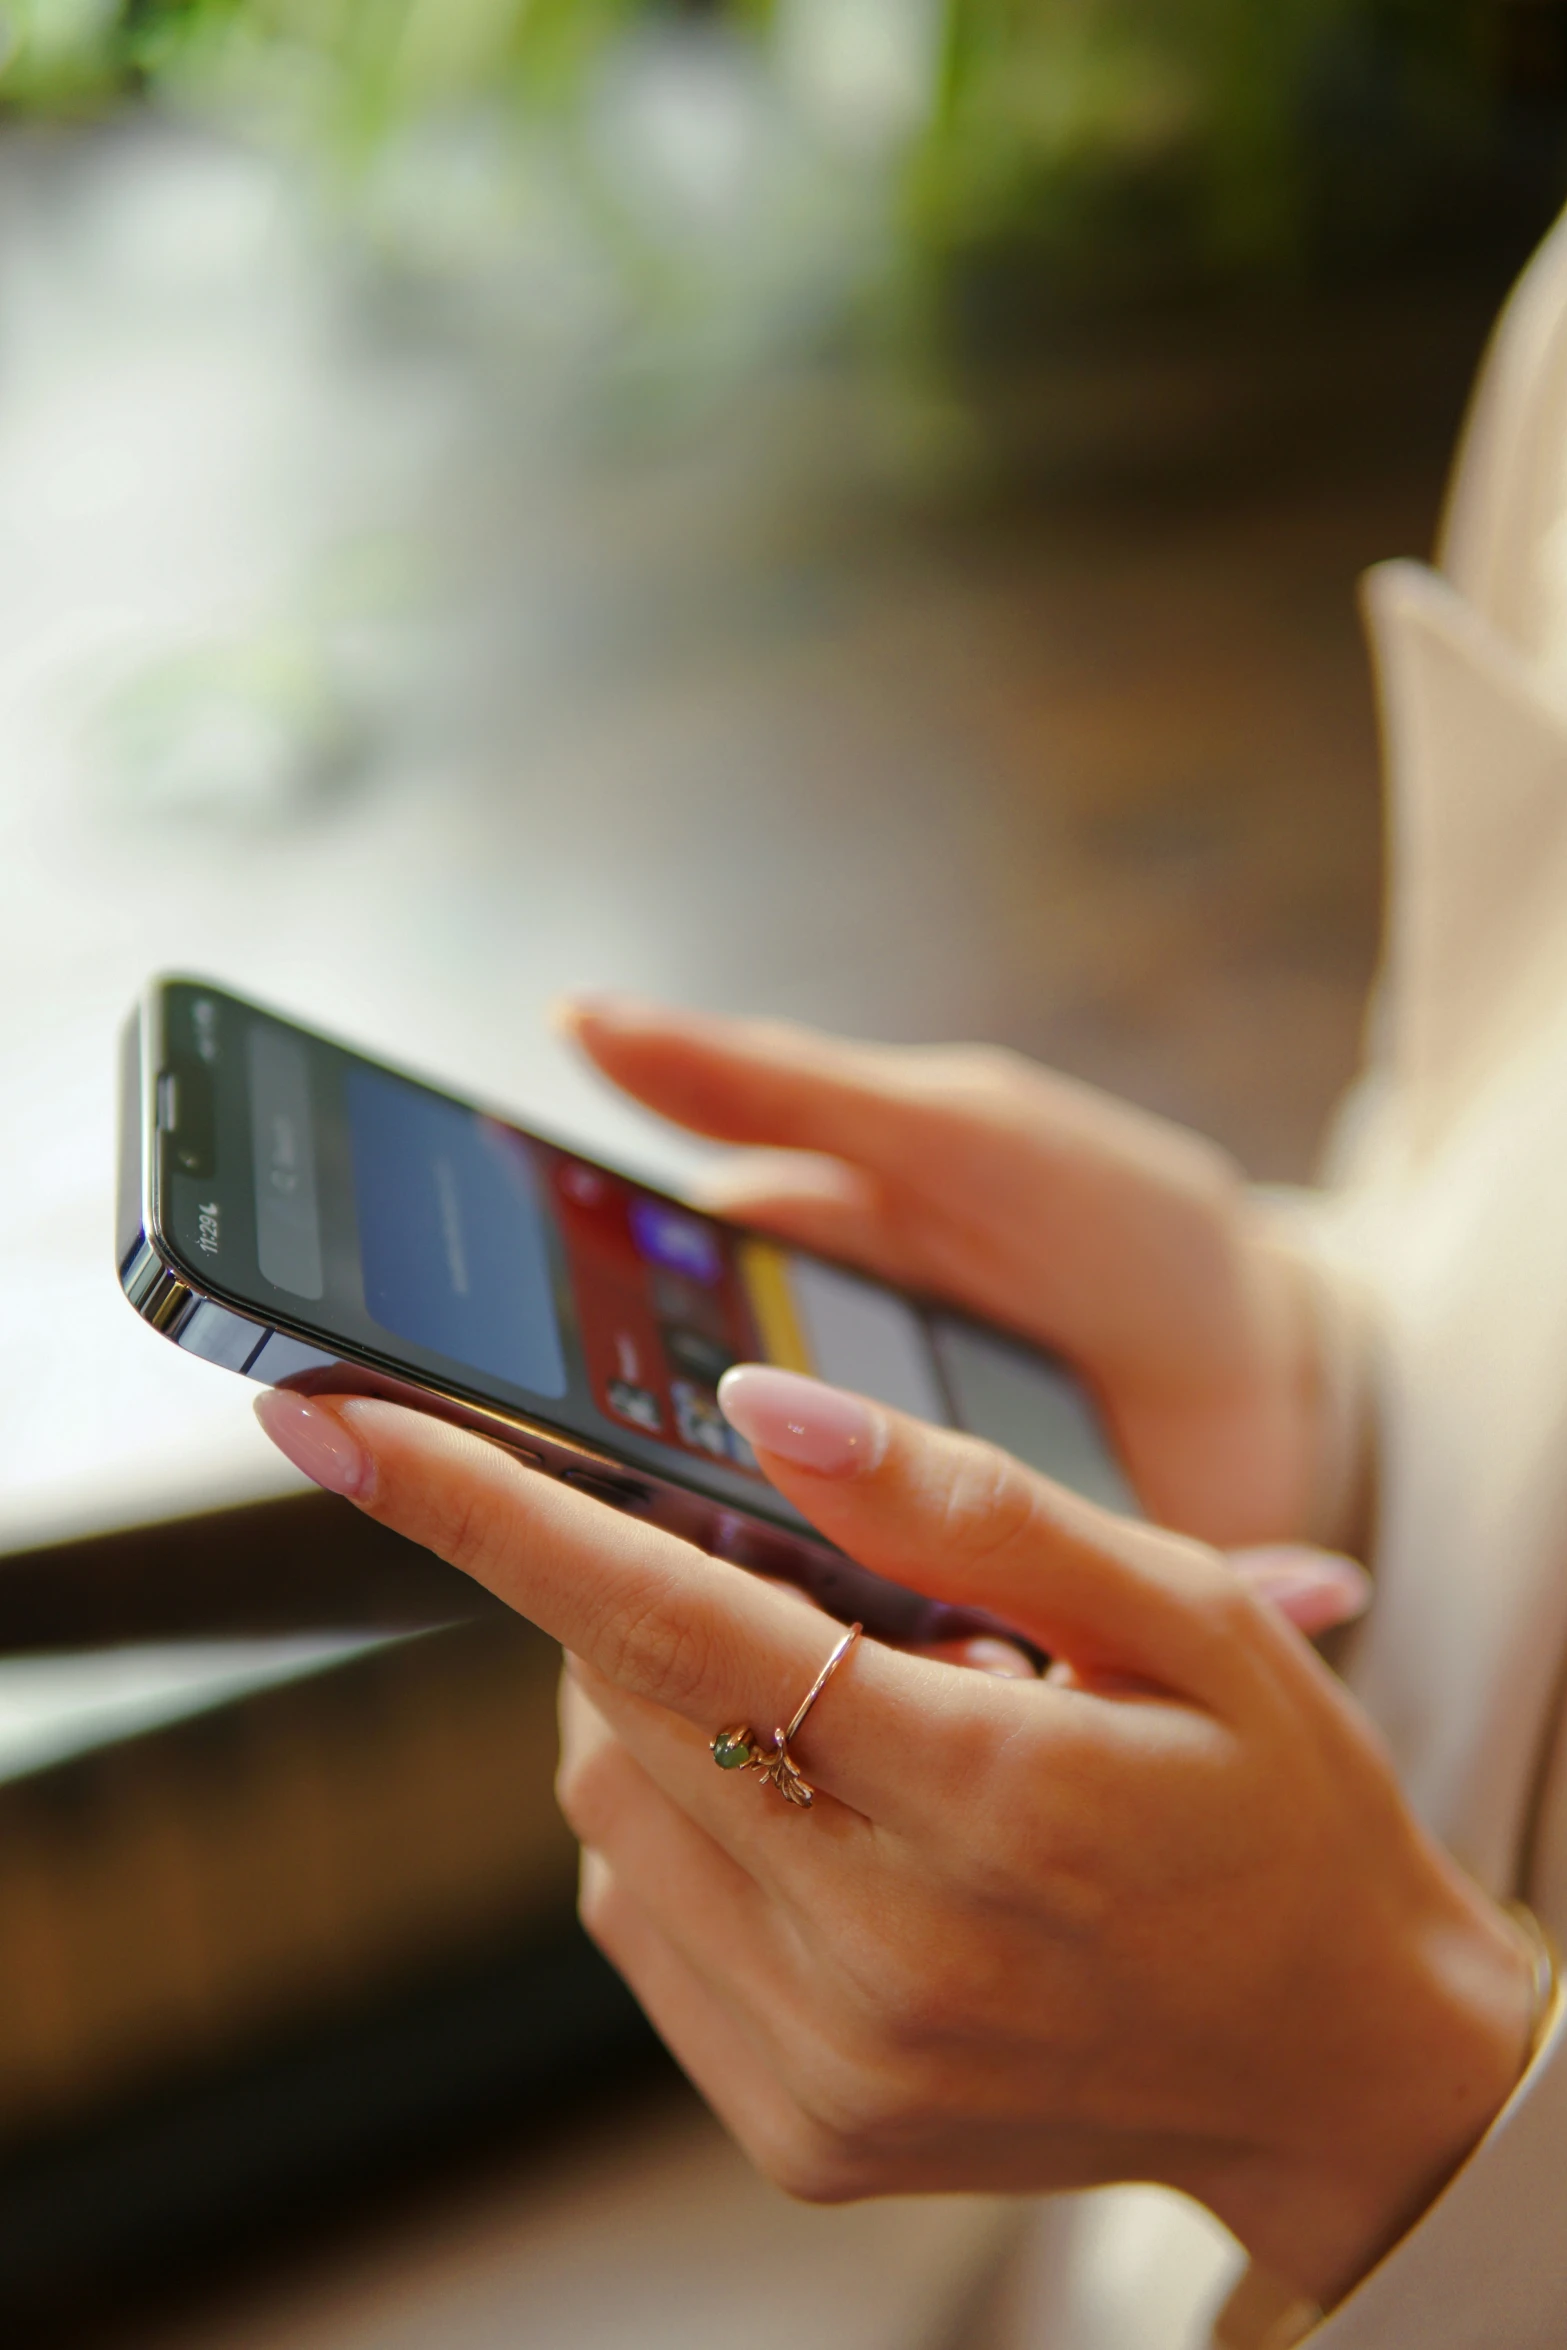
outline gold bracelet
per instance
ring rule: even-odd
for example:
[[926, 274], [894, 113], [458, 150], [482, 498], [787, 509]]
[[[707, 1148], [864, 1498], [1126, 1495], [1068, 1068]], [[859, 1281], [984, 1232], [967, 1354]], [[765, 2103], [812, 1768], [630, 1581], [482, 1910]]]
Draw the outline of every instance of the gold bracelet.
[[1529, 1943], [1534, 1965], [1530, 2032], [1523, 2069], [1525, 2073], [1536, 2059], [1554, 2023], [1561, 1987], [1560, 1955], [1553, 1937], [1525, 1902], [1511, 1899], [1504, 1906]]
[[1215, 2321], [1211, 2338], [1211, 2350], [1296, 2350], [1324, 2320], [1324, 2310], [1262, 2264], [1252, 2260], [1244, 2270]]

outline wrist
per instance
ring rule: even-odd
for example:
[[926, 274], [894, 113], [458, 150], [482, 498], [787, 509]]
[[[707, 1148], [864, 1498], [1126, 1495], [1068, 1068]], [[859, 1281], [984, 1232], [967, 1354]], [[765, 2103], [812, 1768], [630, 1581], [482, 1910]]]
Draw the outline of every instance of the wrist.
[[1342, 2299], [1420, 2219], [1489, 2131], [1528, 2068], [1552, 1994], [1542, 1983], [1538, 1948], [1516, 1920], [1460, 1879], [1461, 1897], [1412, 1931], [1376, 2012], [1363, 2017], [1364, 2050], [1327, 2068], [1336, 2091], [1287, 2135], [1294, 2141], [1247, 2169], [1212, 2206], [1257, 2259], [1326, 2309]]

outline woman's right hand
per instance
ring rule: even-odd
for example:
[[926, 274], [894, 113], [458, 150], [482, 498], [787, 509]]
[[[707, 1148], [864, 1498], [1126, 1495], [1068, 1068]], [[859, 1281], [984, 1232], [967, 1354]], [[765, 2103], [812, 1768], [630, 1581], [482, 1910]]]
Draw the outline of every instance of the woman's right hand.
[[1321, 1499], [1326, 1445], [1319, 1275], [1277, 1236], [1230, 1159], [1196, 1135], [994, 1048], [900, 1048], [844, 1042], [793, 1025], [724, 1020], [592, 997], [564, 1008], [566, 1030], [613, 1083], [666, 1118], [702, 1134], [751, 1147], [708, 1173], [702, 1203], [802, 1246], [857, 1263], [892, 1282], [936, 1293], [1061, 1352], [1095, 1389], [1142, 1505], [1154, 1519], [1225, 1548], [1301, 1538], [1344, 1544], [1354, 1529], [1323, 1514]]
[[573, 1659], [560, 1799], [587, 1850], [584, 1918], [688, 2071], [766, 2171], [812, 2198], [919, 2192], [1035, 2193], [1125, 2179], [1163, 2181], [1205, 2201], [1262, 2263], [1324, 2303], [1348, 2288], [1430, 2201], [1511, 2094], [1530, 2045], [1536, 1962], [1523, 1938], [1408, 1812], [1373, 1732], [1317, 1658], [1210, 1548], [1094, 1508], [989, 1446], [770, 1367], [732, 1369], [720, 1399], [774, 1486], [847, 1555], [944, 1603], [998, 1614], [1057, 1660], [1048, 1680], [965, 1672], [864, 1639], [796, 1735], [815, 1803], [803, 1817], [767, 1785], [713, 1769], [716, 1734], [759, 1748], [820, 1671], [836, 1631], [792, 1596], [541, 1475], [477, 1436], [382, 1400], [270, 1393], [257, 1406], [266, 1429], [308, 1475], [476, 1578], [563, 1643]]

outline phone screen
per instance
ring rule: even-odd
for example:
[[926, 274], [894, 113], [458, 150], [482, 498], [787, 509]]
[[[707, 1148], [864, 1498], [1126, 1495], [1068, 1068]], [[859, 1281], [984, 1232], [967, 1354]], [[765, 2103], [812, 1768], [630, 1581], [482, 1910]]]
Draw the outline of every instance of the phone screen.
[[338, 1345], [586, 1438], [618, 1456], [784, 1523], [799, 1523], [717, 1407], [717, 1383], [731, 1363], [758, 1360], [810, 1373], [932, 1421], [985, 1435], [1075, 1489], [1120, 1509], [1134, 1506], [1086, 1392], [1060, 1360], [957, 1312], [706, 1216], [571, 1151], [212, 989], [176, 983], [163, 990], [160, 1194], [166, 1233], [206, 1286], [329, 1349]]

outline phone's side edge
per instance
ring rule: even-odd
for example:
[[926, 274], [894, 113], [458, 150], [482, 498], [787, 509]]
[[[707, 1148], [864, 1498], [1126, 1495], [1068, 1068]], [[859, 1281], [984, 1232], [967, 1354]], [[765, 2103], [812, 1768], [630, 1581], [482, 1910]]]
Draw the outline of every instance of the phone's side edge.
[[147, 1070], [149, 1005], [138, 1002], [122, 1026], [119, 1059], [119, 1119], [116, 1210], [116, 1263], [121, 1286], [129, 1302], [142, 1318], [166, 1335], [173, 1336], [195, 1301], [195, 1292], [166, 1261], [153, 1240], [154, 1221], [150, 1196], [152, 1139], [148, 1131], [149, 1092]]
[[[128, 1301], [149, 1327], [179, 1344], [188, 1344], [205, 1294], [169, 1259], [157, 1242], [157, 1202], [153, 1193], [157, 1169], [157, 1004], [152, 986], [120, 1029], [120, 1152], [115, 1183], [115, 1268]], [[209, 1315], [237, 1322], [219, 1307], [208, 1307]], [[197, 1344], [197, 1354], [210, 1354], [208, 1344]], [[255, 1330], [251, 1350], [262, 1332]]]

